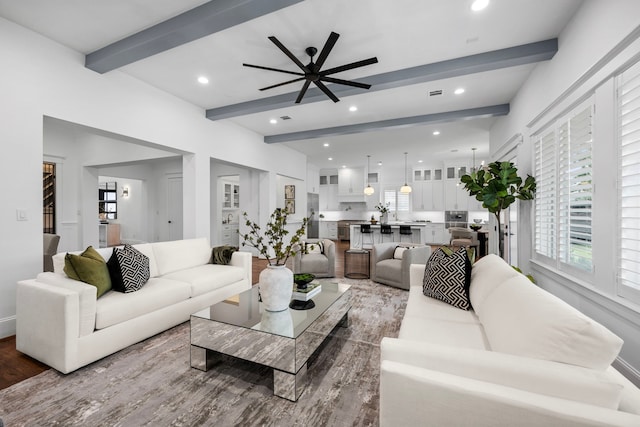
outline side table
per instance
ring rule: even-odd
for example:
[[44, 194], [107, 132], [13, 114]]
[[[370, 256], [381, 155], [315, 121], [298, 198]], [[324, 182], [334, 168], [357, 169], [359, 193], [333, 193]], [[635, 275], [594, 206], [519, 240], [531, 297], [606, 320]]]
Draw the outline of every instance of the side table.
[[349, 249], [344, 252], [344, 276], [348, 278], [359, 279], [368, 279], [370, 276], [370, 252], [366, 250], [354, 249]]

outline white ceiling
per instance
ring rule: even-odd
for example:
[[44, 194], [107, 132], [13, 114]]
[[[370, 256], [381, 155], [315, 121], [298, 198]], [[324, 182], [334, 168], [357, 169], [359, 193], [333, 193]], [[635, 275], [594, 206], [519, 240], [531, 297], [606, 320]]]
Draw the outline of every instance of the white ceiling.
[[[309, 60], [303, 49], [311, 45], [321, 49], [332, 30], [341, 36], [324, 65], [324, 69], [376, 56], [380, 63], [336, 74], [335, 77], [348, 80], [549, 39], [557, 37], [581, 4], [582, 0], [491, 0], [489, 7], [480, 13], [470, 11], [471, 0], [307, 0], [125, 66], [120, 70], [206, 110], [280, 94], [300, 91], [301, 82], [262, 92], [257, 89], [291, 79], [289, 75], [243, 67], [243, 62], [296, 71], [296, 66], [266, 37], [274, 35], [305, 64]], [[363, 90], [360, 94], [343, 98], [337, 103], [326, 101], [294, 105], [294, 94], [288, 107], [226, 119], [266, 136], [509, 103], [536, 64], [531, 64], [373, 92]], [[0, 0], [0, 15], [82, 53], [87, 54], [206, 2], [201, 0], [19, 0]], [[478, 158], [488, 157], [488, 131], [495, 118], [486, 118], [436, 125], [420, 126], [284, 143], [308, 155], [310, 162], [322, 167], [364, 164], [369, 153], [373, 163], [383, 159], [387, 164], [403, 165], [405, 151], [410, 152], [410, 161], [470, 156], [471, 147], [477, 147]], [[207, 76], [211, 82], [204, 87], [195, 80], [201, 75]], [[268, 120], [286, 115], [293, 119], [272, 124]], [[440, 97], [428, 97], [428, 91], [443, 89]], [[456, 87], [464, 87], [466, 92], [460, 96], [452, 93]], [[442, 132], [437, 138], [431, 134], [436, 128]], [[348, 112], [351, 105], [359, 107], [357, 112]]]

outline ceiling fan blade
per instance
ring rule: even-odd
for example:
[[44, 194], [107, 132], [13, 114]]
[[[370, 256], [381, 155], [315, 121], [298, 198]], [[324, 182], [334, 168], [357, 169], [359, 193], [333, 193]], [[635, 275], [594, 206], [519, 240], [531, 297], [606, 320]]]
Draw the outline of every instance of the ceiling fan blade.
[[356, 87], [365, 89], [369, 89], [372, 85], [363, 83], [338, 79], [326, 76], [322, 76], [321, 75], [320, 80], [332, 83], [339, 84]]
[[270, 36], [269, 39], [270, 40], [286, 55], [301, 69], [306, 73], [308, 73], [311, 71], [303, 64], [274, 36]]
[[322, 91], [335, 103], [335, 102], [339, 102], [339, 100], [322, 82], [318, 80], [319, 81], [314, 81], [314, 84]]
[[248, 67], [267, 70], [279, 72], [296, 75], [300, 76], [304, 76], [305, 74], [304, 73], [296, 72], [285, 70], [268, 67], [249, 64], [244, 63], [241, 65]]
[[376, 57], [373, 57], [368, 59], [352, 63], [337, 67], [322, 71], [319, 74], [323, 76], [340, 72], [356, 68], [377, 63], [378, 61]]
[[331, 33], [326, 42], [324, 46], [315, 63], [318, 69], [320, 69], [324, 63], [335, 44], [340, 36], [336, 32], [331, 32]]
[[308, 79], [304, 84], [296, 99], [295, 103], [300, 103], [304, 96], [311, 82]]
[[270, 86], [259, 89], [261, 91], [262, 91], [274, 88], [288, 84], [300, 81], [305, 79], [304, 77], [300, 77], [289, 81], [284, 82]]

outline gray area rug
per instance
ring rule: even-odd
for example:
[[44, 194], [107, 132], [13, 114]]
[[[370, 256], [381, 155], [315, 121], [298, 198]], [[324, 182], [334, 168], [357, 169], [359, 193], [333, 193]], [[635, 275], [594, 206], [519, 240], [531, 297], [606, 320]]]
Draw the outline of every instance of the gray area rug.
[[189, 323], [185, 323], [67, 375], [63, 375], [52, 369], [0, 391], [0, 416], [6, 427], [29, 426], [329, 426], [378, 426], [380, 340], [385, 336], [397, 336], [409, 292], [363, 280], [340, 279], [353, 286], [350, 328], [336, 328], [310, 360], [307, 386], [297, 403], [274, 396], [272, 370], [251, 363], [228, 358], [205, 373], [189, 366]]

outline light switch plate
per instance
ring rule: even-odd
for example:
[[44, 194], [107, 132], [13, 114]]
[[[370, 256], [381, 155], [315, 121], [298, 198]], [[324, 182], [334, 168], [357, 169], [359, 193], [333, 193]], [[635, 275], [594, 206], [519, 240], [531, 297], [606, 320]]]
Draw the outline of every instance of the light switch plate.
[[19, 221], [27, 221], [28, 219], [26, 210], [22, 209], [17, 209], [16, 212], [16, 220]]

